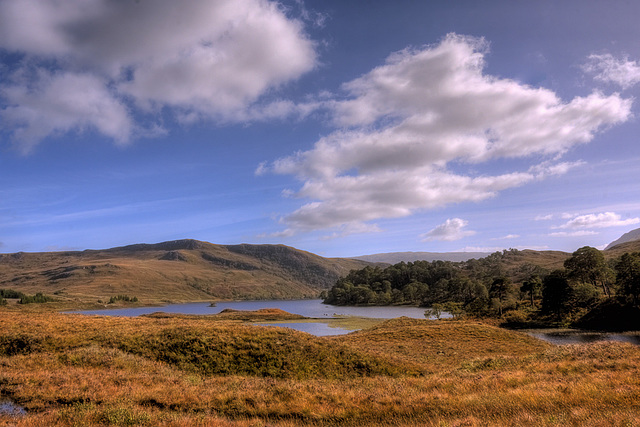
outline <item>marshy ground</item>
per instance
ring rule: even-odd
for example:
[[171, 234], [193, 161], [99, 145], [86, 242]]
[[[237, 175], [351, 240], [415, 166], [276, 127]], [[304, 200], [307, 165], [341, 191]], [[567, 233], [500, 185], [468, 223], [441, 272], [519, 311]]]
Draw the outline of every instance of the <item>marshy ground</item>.
[[449, 426], [559, 425], [628, 426], [640, 425], [640, 347], [614, 342], [564, 346], [554, 346], [523, 334], [472, 321], [433, 321], [402, 318], [386, 321], [344, 336], [318, 337], [284, 328], [253, 326], [245, 322], [292, 320], [281, 312], [230, 313], [220, 316], [155, 316], [128, 318], [0, 311], [0, 397], [25, 408], [26, 415], [0, 414], [0, 425], [34, 426], [49, 425], [188, 426], [404, 425]]

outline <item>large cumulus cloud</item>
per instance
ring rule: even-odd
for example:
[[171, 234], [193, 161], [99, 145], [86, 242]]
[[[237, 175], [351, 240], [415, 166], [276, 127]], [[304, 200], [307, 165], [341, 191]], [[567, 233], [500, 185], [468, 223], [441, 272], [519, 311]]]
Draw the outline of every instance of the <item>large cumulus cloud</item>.
[[[276, 3], [265, 0], [192, 0], [178, 2], [171, 0], [137, 1], [99, 0], [2, 0], [0, 4], [0, 49], [16, 58], [5, 68], [1, 88], [2, 105], [1, 116], [18, 141], [27, 149], [49, 134], [92, 128], [117, 141], [126, 142], [138, 130], [133, 113], [157, 111], [168, 107], [180, 120], [212, 119], [222, 121], [239, 121], [251, 119], [251, 114], [265, 114], [251, 106], [269, 90], [298, 77], [315, 66], [316, 56], [313, 43], [305, 34], [300, 22], [289, 17]], [[290, 113], [291, 108], [273, 110], [267, 116]], [[57, 96], [64, 89], [63, 97]]]
[[[385, 64], [344, 85], [345, 97], [328, 102], [337, 129], [316, 142], [313, 148], [260, 166], [259, 171], [295, 175], [303, 182], [302, 187], [291, 195], [312, 200], [281, 219], [288, 234], [322, 228], [363, 229], [363, 224], [379, 219], [402, 217], [424, 209], [430, 209], [460, 202], [485, 200], [504, 190], [550, 175], [566, 172], [573, 164], [558, 162], [558, 158], [575, 145], [589, 142], [599, 130], [630, 118], [631, 100], [597, 92], [565, 102], [549, 89], [529, 87], [515, 81], [484, 74], [484, 61], [488, 46], [483, 39], [450, 34], [437, 45], [400, 51], [388, 57]], [[535, 159], [527, 167], [492, 175], [472, 173], [473, 167], [503, 159]]]

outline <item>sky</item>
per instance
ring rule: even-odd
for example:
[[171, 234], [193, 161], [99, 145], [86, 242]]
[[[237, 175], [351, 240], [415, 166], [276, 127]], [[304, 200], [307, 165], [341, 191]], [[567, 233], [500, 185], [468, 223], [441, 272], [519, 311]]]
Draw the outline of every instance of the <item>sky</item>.
[[401, 251], [493, 251], [511, 248], [572, 251], [586, 245], [600, 248], [640, 225], [640, 126], [638, 122], [640, 83], [640, 1], [499, 1], [199, 0], [0, 0], [0, 253], [96, 249], [189, 238], [220, 244], [283, 244], [332, 258]]

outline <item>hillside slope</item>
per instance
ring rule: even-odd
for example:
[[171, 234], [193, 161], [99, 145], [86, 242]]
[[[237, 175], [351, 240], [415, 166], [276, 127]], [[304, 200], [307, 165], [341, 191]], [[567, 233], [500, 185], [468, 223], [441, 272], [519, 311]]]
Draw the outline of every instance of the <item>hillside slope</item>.
[[39, 292], [65, 299], [77, 299], [83, 301], [93, 301], [120, 294], [135, 296], [145, 303], [172, 301], [176, 302], [221, 299], [279, 299], [312, 297], [333, 285], [338, 278], [351, 270], [364, 267], [367, 262], [347, 259], [329, 259], [282, 245], [219, 245], [193, 240], [178, 240], [154, 244], [139, 244], [102, 250], [89, 250], [73, 252], [21, 253], [0, 255], [0, 288], [8, 288], [32, 294]]
[[625, 242], [614, 245], [609, 245], [603, 252], [605, 257], [609, 258], [618, 257], [625, 253], [640, 252], [640, 240], [633, 240]]
[[610, 249], [618, 245], [629, 242], [638, 241], [640, 240], [640, 228], [629, 231], [621, 236], [621, 237], [607, 245], [605, 249], [606, 250]]

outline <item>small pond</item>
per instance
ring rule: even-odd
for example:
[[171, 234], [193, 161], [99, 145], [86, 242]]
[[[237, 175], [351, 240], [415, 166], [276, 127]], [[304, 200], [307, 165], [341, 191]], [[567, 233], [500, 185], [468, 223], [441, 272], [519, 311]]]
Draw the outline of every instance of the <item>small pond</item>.
[[529, 335], [556, 345], [590, 343], [600, 341], [614, 341], [627, 342], [636, 345], [640, 345], [640, 331], [615, 333], [594, 331], [572, 330], [564, 330], [542, 329], [540, 330], [530, 330], [526, 331]]
[[317, 336], [322, 336], [341, 335], [353, 332], [352, 330], [346, 329], [339, 326], [332, 326], [328, 323], [319, 322], [289, 322], [267, 323], [260, 323], [256, 325], [263, 326], [285, 327], [304, 332]]

